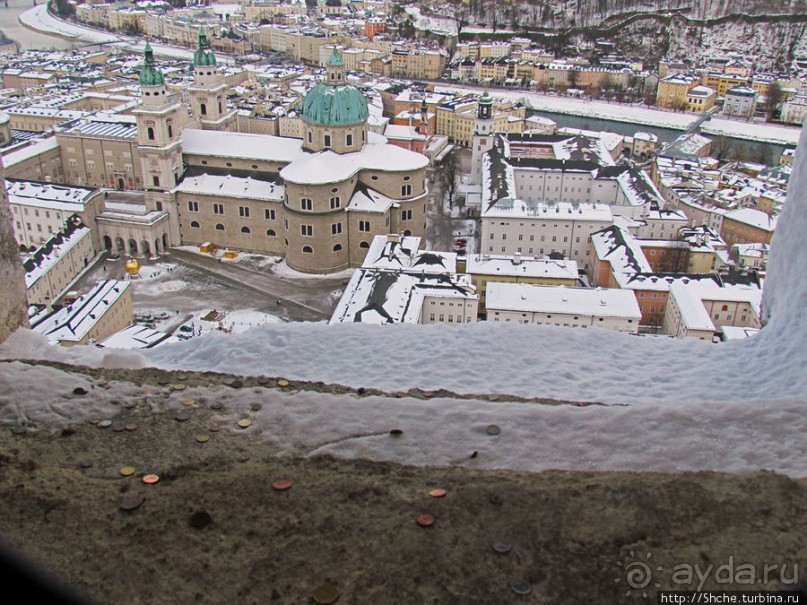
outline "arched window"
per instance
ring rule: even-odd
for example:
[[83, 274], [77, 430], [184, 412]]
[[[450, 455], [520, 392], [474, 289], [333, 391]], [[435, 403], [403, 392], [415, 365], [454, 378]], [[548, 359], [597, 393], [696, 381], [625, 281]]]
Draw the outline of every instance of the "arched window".
[[173, 132], [172, 125], [170, 122], [167, 124], [168, 136], [169, 138], [173, 137]]
[[360, 242], [359, 247], [363, 249], [368, 249], [369, 247], [369, 243], [365, 241], [361, 241], [363, 242]]
[[269, 229], [266, 231], [266, 235], [270, 237], [275, 237], [276, 235], [276, 231], [273, 229]]
[[342, 245], [340, 244], [335, 244], [333, 247], [333, 251], [336, 252], [337, 252], [342, 250]]
[[324, 137], [324, 146], [327, 147], [331, 147], [331, 135], [329, 134], [325, 134]]
[[347, 133], [346, 136], [346, 145], [349, 147], [353, 145], [353, 134], [351, 133]]
[[200, 225], [198, 221], [193, 221], [190, 223], [190, 227], [195, 228], [200, 228]]
[[220, 223], [218, 223], [217, 225], [216, 223], [215, 229], [219, 231], [224, 231], [225, 229], [224, 225]]
[[200, 111], [201, 115], [207, 115], [206, 103], [203, 103], [201, 104], [200, 105]]
[[305, 246], [302, 248], [302, 252], [305, 253], [313, 253], [313, 248], [310, 246]]
[[154, 129], [153, 127], [148, 127], [147, 130], [147, 134], [148, 140], [155, 140], [155, 136]]
[[241, 228], [241, 232], [246, 234], [250, 234], [251, 232], [250, 228], [246, 226], [244, 226]]

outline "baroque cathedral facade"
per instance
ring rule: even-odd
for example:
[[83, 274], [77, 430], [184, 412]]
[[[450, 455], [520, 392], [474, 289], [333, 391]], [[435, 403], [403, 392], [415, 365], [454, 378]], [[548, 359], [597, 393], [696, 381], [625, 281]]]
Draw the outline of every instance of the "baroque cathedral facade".
[[283, 256], [290, 268], [307, 273], [328, 273], [362, 265], [374, 236], [384, 234], [425, 236], [428, 191], [426, 175], [428, 160], [424, 155], [388, 144], [384, 137], [368, 131], [368, 106], [363, 94], [345, 81], [345, 63], [335, 49], [327, 62], [325, 79], [308, 91], [302, 108], [302, 139], [234, 132], [235, 112], [227, 110], [224, 78], [202, 30], [194, 57], [194, 85], [188, 88], [190, 110], [169, 91], [147, 43], [140, 81], [143, 102], [133, 112], [137, 120], [137, 141], [148, 208], [169, 214], [171, 245], [212, 243], [218, 247]]

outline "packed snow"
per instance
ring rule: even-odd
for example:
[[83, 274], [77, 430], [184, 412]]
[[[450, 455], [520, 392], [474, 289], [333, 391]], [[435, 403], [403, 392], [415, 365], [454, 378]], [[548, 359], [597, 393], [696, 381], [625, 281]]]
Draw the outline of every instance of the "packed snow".
[[[18, 330], [0, 349], [5, 359], [42, 358], [100, 367], [154, 367], [273, 376], [395, 391], [444, 389], [470, 395], [488, 394], [551, 398], [574, 402], [598, 402], [606, 405], [517, 403], [448, 397], [437, 399], [362, 397], [307, 391], [267, 394], [259, 389], [227, 392], [229, 415], [244, 413], [256, 398], [263, 404], [251, 431], [271, 440], [285, 453], [321, 453], [425, 465], [465, 464], [483, 468], [614, 470], [713, 470], [742, 472], [766, 468], [799, 477], [807, 476], [806, 397], [807, 282], [799, 278], [807, 221], [807, 154], [798, 158], [771, 253], [762, 307], [769, 324], [755, 337], [715, 345], [704, 341], [634, 336], [595, 329], [577, 330], [556, 327], [483, 323], [459, 326], [274, 324], [254, 328], [241, 335], [216, 333], [142, 352], [76, 347], [59, 350], [28, 330]], [[95, 388], [87, 401], [65, 399], [65, 389], [93, 384], [85, 377], [18, 363], [3, 363], [0, 367], [3, 392], [19, 395], [0, 399], [0, 417], [5, 425], [27, 422], [33, 427], [63, 423], [86, 414], [112, 413], [105, 391]], [[491, 422], [501, 426], [501, 434], [492, 438], [484, 429]], [[388, 437], [391, 427], [404, 429], [402, 440]], [[807, 147], [807, 136], [802, 135], [801, 148]], [[182, 397], [194, 397], [192, 388]], [[171, 396], [164, 405], [176, 405]]]

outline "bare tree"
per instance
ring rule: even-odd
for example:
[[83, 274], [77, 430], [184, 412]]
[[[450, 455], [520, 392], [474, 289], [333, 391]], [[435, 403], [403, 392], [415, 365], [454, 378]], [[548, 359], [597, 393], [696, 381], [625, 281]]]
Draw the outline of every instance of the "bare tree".
[[453, 199], [456, 189], [457, 179], [460, 167], [459, 162], [459, 158], [455, 149], [452, 149], [444, 158], [438, 166], [439, 174], [439, 182], [443, 197], [448, 197], [449, 204], [449, 208], [453, 207]]
[[767, 99], [767, 121], [771, 121], [773, 119], [776, 112], [783, 99], [783, 93], [781, 85], [778, 81], [774, 81], [769, 87]]

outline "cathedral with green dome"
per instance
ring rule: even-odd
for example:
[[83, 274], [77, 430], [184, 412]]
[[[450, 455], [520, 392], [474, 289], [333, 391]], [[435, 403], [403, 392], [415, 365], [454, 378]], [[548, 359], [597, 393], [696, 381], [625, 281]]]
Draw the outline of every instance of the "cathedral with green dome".
[[186, 89], [191, 112], [167, 88], [148, 43], [140, 78], [143, 102], [134, 112], [138, 120], [138, 143], [149, 211], [166, 213], [171, 226], [168, 246], [212, 243], [221, 248], [283, 256], [291, 269], [309, 273], [330, 273], [361, 265], [375, 235], [425, 236], [428, 193], [426, 171], [429, 161], [424, 155], [388, 143], [385, 137], [368, 131], [369, 108], [364, 94], [346, 81], [346, 65], [335, 48], [326, 63], [324, 78], [306, 93], [301, 114], [286, 116], [300, 124], [297, 138], [250, 132], [251, 121], [239, 122], [234, 109], [227, 109], [227, 86], [205, 31], [200, 30], [192, 64], [194, 83]]

